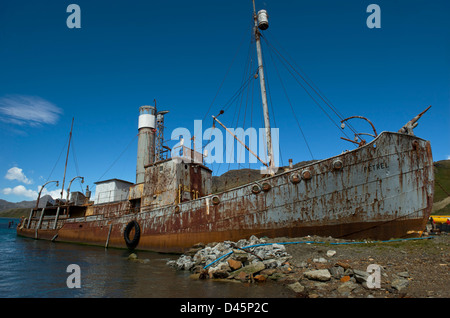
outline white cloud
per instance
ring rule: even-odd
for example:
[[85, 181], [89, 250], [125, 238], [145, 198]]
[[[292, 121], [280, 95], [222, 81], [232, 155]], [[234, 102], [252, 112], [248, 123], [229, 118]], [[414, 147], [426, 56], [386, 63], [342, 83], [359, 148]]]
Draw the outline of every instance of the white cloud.
[[[50, 195], [53, 199], [60, 199], [61, 197], [61, 191], [60, 187], [59, 189], [52, 190], [50, 191], [45, 188], [44, 188], [41, 194], [41, 198], [42, 197], [46, 195]], [[68, 191], [64, 190], [63, 195], [63, 199], [65, 200], [67, 196], [67, 192]], [[40, 190], [41, 186], [40, 187], [39, 185], [38, 190]], [[37, 196], [36, 197], [37, 199]]]
[[16, 180], [26, 184], [31, 184], [32, 182], [32, 180], [28, 179], [23, 172], [22, 168], [14, 167], [8, 170], [5, 176], [6, 179], [11, 180]]
[[4, 188], [3, 190], [3, 194], [8, 195], [15, 195], [28, 198], [33, 200], [37, 199], [38, 193], [37, 191], [32, 191], [34, 190], [26, 189], [23, 185], [19, 185], [13, 188]]
[[62, 110], [50, 102], [38, 97], [33, 96], [13, 95], [0, 98], [0, 120], [22, 126], [26, 125], [31, 126], [40, 126], [43, 124], [54, 124], [58, 121], [60, 113], [62, 115]]
[[[8, 195], [14, 195], [28, 199], [36, 200], [39, 194], [39, 191], [41, 187], [42, 186], [38, 186], [37, 191], [29, 189], [22, 185], [19, 185], [13, 188], [5, 188], [2, 190], [3, 194]], [[53, 190], [50, 191], [45, 188], [44, 188], [41, 194], [41, 198], [42, 197], [46, 195], [50, 195], [53, 199], [60, 199], [61, 197], [61, 189], [57, 189]], [[67, 194], [66, 190], [64, 190], [63, 197], [63, 199], [66, 199]]]
[[447, 155], [447, 158], [445, 159], [450, 160], [450, 155]]

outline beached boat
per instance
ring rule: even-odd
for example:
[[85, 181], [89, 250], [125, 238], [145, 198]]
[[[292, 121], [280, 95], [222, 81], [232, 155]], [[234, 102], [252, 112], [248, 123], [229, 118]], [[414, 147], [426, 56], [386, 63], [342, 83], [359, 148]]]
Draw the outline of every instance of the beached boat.
[[[313, 162], [303, 166], [277, 169], [274, 163], [260, 39], [261, 31], [268, 27], [266, 10], [254, 11], [254, 33], [259, 63], [258, 74], [261, 88], [268, 157], [266, 174], [256, 181], [212, 194], [212, 172], [203, 162], [203, 154], [182, 145], [181, 156], [161, 157], [163, 147], [158, 136], [165, 112], [158, 112], [155, 106], [140, 106], [138, 154], [135, 183], [114, 179], [98, 182], [93, 202], [89, 191], [72, 193], [72, 198], [42, 207], [36, 206], [17, 228], [17, 235], [55, 241], [84, 243], [110, 247], [150, 250], [162, 252], [182, 252], [199, 242], [237, 241], [252, 235], [269, 237], [317, 235], [341, 238], [386, 239], [419, 236], [426, 226], [432, 207], [434, 187], [433, 163], [430, 142], [415, 136], [413, 130], [418, 120], [428, 108], [397, 131], [376, 133], [374, 128], [373, 140], [367, 142], [358, 135], [358, 147], [330, 158]], [[226, 128], [214, 115], [215, 121]]]

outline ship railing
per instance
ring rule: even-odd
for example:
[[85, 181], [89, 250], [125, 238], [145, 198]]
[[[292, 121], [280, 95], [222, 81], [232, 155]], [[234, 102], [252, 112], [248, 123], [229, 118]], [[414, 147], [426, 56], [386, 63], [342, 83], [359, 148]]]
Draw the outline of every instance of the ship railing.
[[127, 200], [129, 195], [129, 190], [116, 189], [114, 190], [110, 190], [101, 192], [96, 194], [94, 201], [95, 204], [109, 203]]

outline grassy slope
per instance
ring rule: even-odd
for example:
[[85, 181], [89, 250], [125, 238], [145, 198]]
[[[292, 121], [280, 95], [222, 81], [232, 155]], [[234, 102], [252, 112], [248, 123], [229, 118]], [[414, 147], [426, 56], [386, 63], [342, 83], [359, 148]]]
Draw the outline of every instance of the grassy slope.
[[12, 208], [14, 209], [3, 210], [5, 211], [0, 211], [0, 217], [21, 218], [20, 217], [24, 216], [28, 216], [30, 212], [30, 208]]
[[435, 185], [434, 202], [438, 202], [442, 200], [448, 196], [448, 192], [450, 195], [450, 160], [444, 160], [435, 162], [434, 167], [435, 165]]

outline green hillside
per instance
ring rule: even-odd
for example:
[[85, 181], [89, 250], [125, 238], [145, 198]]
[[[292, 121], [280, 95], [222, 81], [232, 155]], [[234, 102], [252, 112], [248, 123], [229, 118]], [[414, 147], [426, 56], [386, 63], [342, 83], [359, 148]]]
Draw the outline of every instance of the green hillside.
[[2, 211], [0, 211], [0, 217], [19, 218], [23, 216], [28, 216], [30, 213], [30, 208], [11, 208], [13, 209], [9, 209]]
[[450, 160], [444, 160], [435, 162], [434, 167], [435, 165], [435, 185], [434, 202], [438, 202], [444, 199], [450, 195]]
[[450, 160], [443, 160], [441, 161], [435, 162], [434, 166], [435, 168], [435, 181], [434, 202], [432, 214], [438, 215], [441, 214], [450, 214]]

